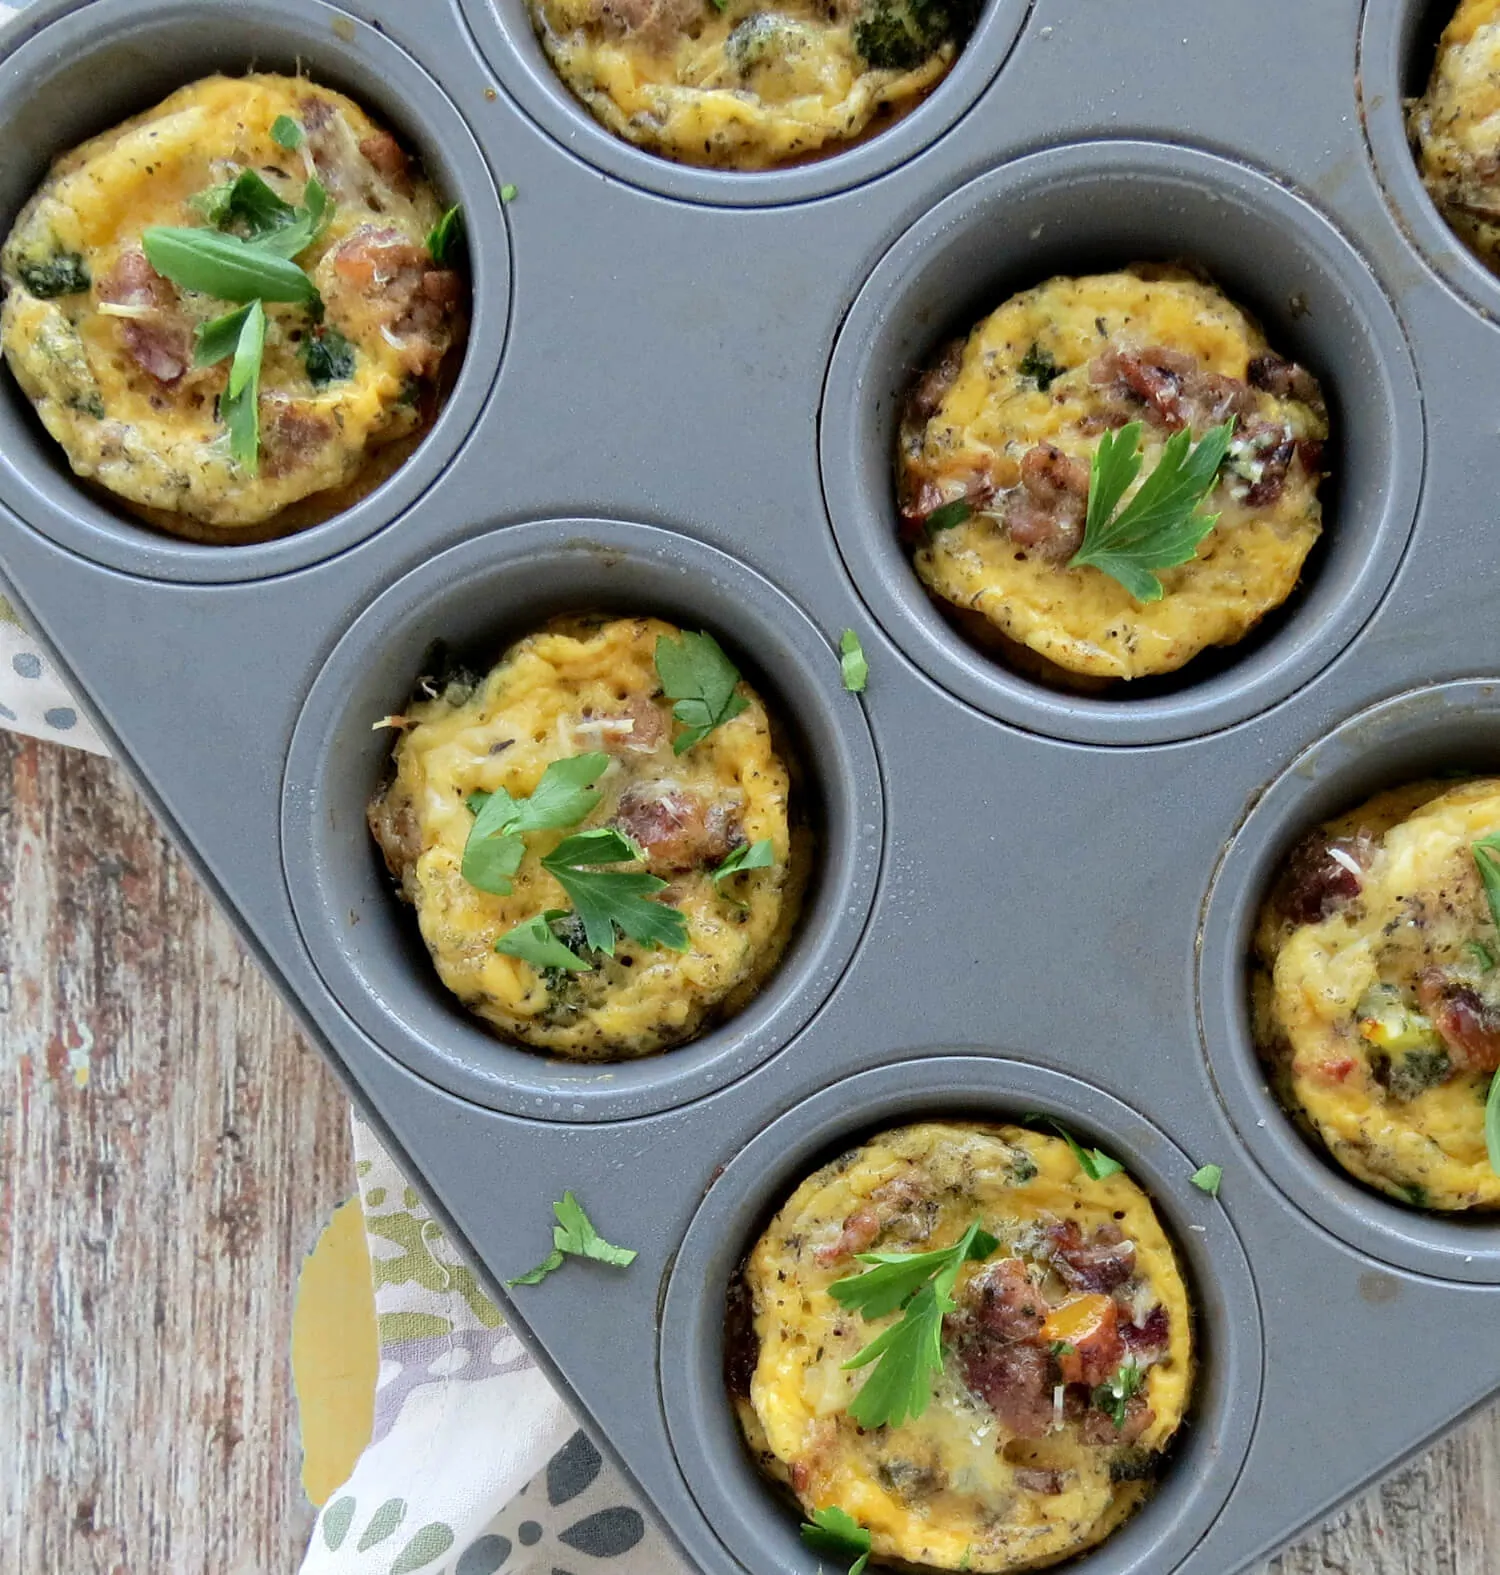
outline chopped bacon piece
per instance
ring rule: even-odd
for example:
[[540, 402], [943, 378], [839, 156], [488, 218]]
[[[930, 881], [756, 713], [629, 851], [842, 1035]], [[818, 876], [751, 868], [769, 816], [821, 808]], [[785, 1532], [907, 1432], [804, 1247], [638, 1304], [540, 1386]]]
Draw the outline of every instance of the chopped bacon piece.
[[150, 319], [117, 318], [119, 334], [129, 354], [144, 371], [166, 386], [176, 383], [192, 365], [192, 337], [189, 325], [178, 311], [179, 297], [173, 285], [154, 270], [140, 249], [124, 250], [107, 276], [97, 284], [100, 302], [151, 310]]
[[335, 287], [354, 293], [390, 336], [401, 344], [406, 369], [419, 377], [434, 370], [448, 346], [448, 317], [462, 294], [460, 280], [449, 270], [433, 268], [426, 249], [411, 242], [395, 228], [363, 225], [336, 247], [331, 259]]
[[358, 145], [360, 153], [383, 177], [397, 185], [404, 184], [409, 174], [409, 164], [406, 154], [397, 141], [390, 133], [381, 131], [361, 140]]
[[1015, 1435], [1024, 1438], [1044, 1438], [1054, 1422], [1050, 1356], [1037, 1345], [1013, 1341], [979, 1338], [960, 1343], [959, 1354], [966, 1385], [989, 1405], [999, 1421]]
[[1141, 1395], [1137, 1394], [1126, 1401], [1123, 1425], [1117, 1428], [1112, 1417], [1100, 1409], [1090, 1409], [1082, 1416], [1079, 1432], [1081, 1442], [1092, 1447], [1103, 1447], [1134, 1444], [1155, 1420], [1155, 1415]]
[[334, 114], [334, 108], [330, 102], [323, 98], [309, 95], [300, 100], [298, 107], [303, 127], [309, 133], [320, 131], [328, 125]]
[[266, 411], [262, 423], [262, 469], [266, 476], [276, 478], [307, 466], [320, 449], [334, 437], [336, 428], [327, 417], [282, 401], [265, 401]]
[[415, 865], [422, 851], [422, 833], [412, 800], [407, 795], [393, 796], [391, 782], [382, 786], [370, 802], [367, 811], [368, 824], [392, 876], [402, 882]]
[[1132, 1322], [1122, 1322], [1119, 1327], [1120, 1336], [1125, 1347], [1134, 1357], [1165, 1350], [1169, 1344], [1170, 1334], [1170, 1319], [1166, 1307], [1157, 1304], [1147, 1315], [1143, 1323], [1138, 1325]]
[[1424, 970], [1417, 982], [1418, 1002], [1443, 1040], [1455, 1068], [1477, 1072], [1490, 1072], [1500, 1069], [1500, 1010], [1485, 1001], [1470, 984], [1450, 979], [1444, 968], [1434, 967]]
[[1076, 1222], [1070, 1220], [1048, 1226], [1047, 1235], [1053, 1246], [1053, 1263], [1060, 1276], [1075, 1290], [1091, 1292], [1109, 1292], [1128, 1281], [1135, 1272], [1135, 1248], [1112, 1222], [1098, 1226], [1091, 1242], [1085, 1242]]
[[1321, 410], [1322, 398], [1316, 379], [1303, 367], [1278, 355], [1269, 352], [1251, 359], [1247, 369], [1247, 380], [1251, 386], [1266, 391], [1277, 397], [1297, 400]]
[[876, 1210], [864, 1205], [845, 1218], [840, 1235], [834, 1242], [818, 1249], [814, 1255], [818, 1263], [826, 1267], [847, 1256], [851, 1257], [868, 1249], [881, 1234], [881, 1220]]
[[1097, 356], [1090, 367], [1090, 382], [1098, 387], [1113, 387], [1122, 395], [1146, 407], [1145, 413], [1158, 425], [1175, 430], [1187, 425], [1180, 400], [1184, 383], [1197, 364], [1191, 356], [1160, 347], [1136, 351], [1112, 347]]
[[742, 837], [730, 809], [722, 804], [708, 804], [698, 794], [659, 783], [639, 783], [626, 790], [617, 807], [614, 824], [644, 849], [648, 866], [656, 875], [678, 873], [721, 863]]
[[1071, 457], [1048, 442], [1031, 447], [1021, 459], [1021, 486], [1009, 495], [1004, 517], [1008, 535], [1020, 546], [1052, 561], [1063, 561], [1075, 554], [1082, 541], [1090, 478], [1089, 468], [1083, 461]]
[[1111, 347], [1096, 357], [1090, 368], [1090, 382], [1111, 392], [1118, 403], [1114, 416], [1141, 417], [1171, 432], [1190, 427], [1199, 436], [1232, 416], [1246, 418], [1255, 410], [1254, 396], [1243, 381], [1205, 369], [1192, 355], [1158, 346], [1136, 350]]
[[421, 291], [425, 299], [445, 308], [457, 307], [462, 298], [462, 278], [456, 271], [449, 269], [430, 269], [422, 276]]
[[925, 423], [935, 414], [956, 381], [961, 368], [964, 343], [963, 339], [954, 339], [944, 346], [937, 361], [918, 380], [908, 396], [904, 413], [906, 422], [913, 424]]
[[978, 1330], [1006, 1341], [1027, 1341], [1039, 1339], [1050, 1308], [1040, 1289], [1033, 1283], [1022, 1259], [1012, 1257], [990, 1263], [971, 1279], [965, 1291], [965, 1308]]
[[664, 45], [693, 24], [701, 20], [701, 7], [696, 0], [591, 0], [592, 20], [614, 31]]
[[1012, 1475], [1017, 1486], [1026, 1491], [1051, 1496], [1059, 1495], [1063, 1490], [1065, 1478], [1064, 1473], [1054, 1470], [1026, 1467], [1018, 1467]]
[[1320, 923], [1359, 895], [1363, 882], [1363, 872], [1369, 868], [1375, 846], [1367, 836], [1329, 839], [1316, 832], [1297, 846], [1291, 855], [1277, 895], [1277, 905], [1290, 923], [1298, 925]]

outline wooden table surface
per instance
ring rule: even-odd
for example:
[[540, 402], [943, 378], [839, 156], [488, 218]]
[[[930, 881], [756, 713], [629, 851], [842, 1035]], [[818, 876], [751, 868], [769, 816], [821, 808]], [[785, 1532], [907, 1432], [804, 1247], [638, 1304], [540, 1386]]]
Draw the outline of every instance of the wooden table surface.
[[[299, 1455], [288, 1351], [298, 1264], [335, 1205], [352, 1190], [345, 1099], [112, 763], [0, 733], [0, 1058], [7, 1080], [0, 1123], [0, 1249], [6, 1277], [0, 1320], [0, 1568], [26, 1575], [270, 1575], [294, 1570], [313, 1517], [298, 1488]], [[1493, 1575], [1500, 1566], [1500, 1408], [1468, 1423], [1416, 1463], [1267, 1567], [1275, 1575]]]

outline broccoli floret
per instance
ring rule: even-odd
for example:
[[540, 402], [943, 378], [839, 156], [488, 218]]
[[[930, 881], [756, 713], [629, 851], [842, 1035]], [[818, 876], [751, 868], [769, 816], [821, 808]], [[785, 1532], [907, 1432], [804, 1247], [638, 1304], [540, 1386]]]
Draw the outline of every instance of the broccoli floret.
[[1019, 365], [1018, 372], [1022, 377], [1036, 380], [1039, 392], [1047, 393], [1055, 380], [1062, 375], [1064, 369], [1059, 366], [1048, 352], [1033, 343]]
[[949, 40], [961, 43], [972, 29], [976, 10], [970, 0], [866, 0], [854, 23], [853, 38], [856, 50], [873, 69], [910, 70], [917, 67]]
[[1370, 1057], [1371, 1071], [1375, 1081], [1395, 1099], [1406, 1101], [1448, 1080], [1454, 1070], [1449, 1057], [1443, 1049], [1431, 1050], [1406, 1050], [1399, 1058], [1375, 1052]]
[[752, 71], [772, 58], [787, 56], [798, 52], [806, 41], [806, 28], [796, 21], [773, 13], [755, 12], [737, 24], [727, 37], [724, 48], [727, 61], [741, 78], [747, 77]]
[[87, 291], [91, 284], [90, 274], [82, 256], [76, 253], [60, 252], [47, 259], [22, 261], [18, 270], [22, 282], [31, 294], [41, 299], [50, 299]]

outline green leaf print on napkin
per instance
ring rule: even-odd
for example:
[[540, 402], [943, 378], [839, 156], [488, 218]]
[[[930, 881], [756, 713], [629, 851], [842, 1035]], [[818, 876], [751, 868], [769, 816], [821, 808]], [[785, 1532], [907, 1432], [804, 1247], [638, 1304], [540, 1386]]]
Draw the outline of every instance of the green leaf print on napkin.
[[390, 1575], [408, 1575], [441, 1556], [454, 1544], [454, 1533], [450, 1527], [434, 1521], [419, 1529], [408, 1543], [391, 1567]]
[[474, 1317], [486, 1328], [496, 1328], [504, 1321], [498, 1309], [482, 1292], [472, 1271], [462, 1265], [447, 1266], [432, 1254], [425, 1232], [430, 1229], [435, 1239], [441, 1239], [436, 1222], [420, 1220], [410, 1213], [396, 1211], [385, 1215], [366, 1215], [366, 1229], [369, 1234], [391, 1242], [404, 1250], [397, 1257], [372, 1257], [371, 1267], [374, 1287], [377, 1291], [383, 1286], [415, 1283], [434, 1292], [456, 1292], [463, 1297]]
[[405, 1516], [407, 1507], [404, 1500], [394, 1498], [386, 1501], [375, 1512], [357, 1544], [357, 1551], [364, 1552], [386, 1540], [395, 1533]]

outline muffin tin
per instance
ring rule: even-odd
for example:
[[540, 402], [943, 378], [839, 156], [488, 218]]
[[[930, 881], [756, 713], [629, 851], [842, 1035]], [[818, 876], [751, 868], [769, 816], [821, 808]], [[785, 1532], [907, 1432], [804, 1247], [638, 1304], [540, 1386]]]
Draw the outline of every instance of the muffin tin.
[[[409, 139], [470, 218], [476, 319], [455, 394], [413, 461], [348, 514], [296, 537], [215, 549], [153, 535], [80, 490], [8, 378], [0, 379], [0, 566], [107, 737], [317, 1042], [600, 1440], [619, 1456], [691, 1562], [710, 1575], [813, 1575], [792, 1514], [748, 1467], [718, 1383], [727, 1272], [798, 1174], [879, 1126], [925, 1115], [1051, 1113], [1125, 1161], [1156, 1199], [1192, 1274], [1204, 1359], [1193, 1425], [1160, 1491], [1135, 1521], [1081, 1563], [1093, 1575], [1240, 1572], [1500, 1387], [1500, 1223], [1423, 1216], [1358, 1188], [1304, 1143], [1268, 1095], [1248, 1037], [1244, 971], [1249, 928], [1275, 859], [1330, 810], [1432, 769], [1500, 769], [1500, 688], [1491, 611], [1500, 285], [1467, 257], [1428, 204], [1405, 153], [1401, 99], [1426, 76], [1438, 13], [1411, 0], [1244, 6], [1198, 0], [995, 0], [949, 80], [888, 134], [816, 164], [746, 176], [669, 166], [609, 139], [549, 76], [519, 2], [40, 0], [0, 35], [0, 225], [7, 225], [53, 155], [211, 69], [294, 68], [356, 95]], [[714, 631], [796, 732], [823, 851], [806, 918], [781, 971], [749, 1010], [688, 1048], [627, 1066], [562, 1065], [498, 1043], [444, 997], [380, 870], [362, 815], [389, 740], [370, 724], [398, 706], [435, 636], [491, 656], [551, 611], [592, 606], [653, 612]], [[1248, 643], [1123, 697], [1066, 697], [992, 664], [932, 610], [895, 544], [889, 473], [896, 407], [907, 378], [938, 342], [1046, 273], [1194, 255], [1324, 382], [1337, 431], [1327, 533], [1295, 598]], [[603, 1234], [641, 1252], [628, 1273], [580, 1263], [513, 1295], [497, 1286], [544, 1255], [552, 1200], [575, 1188]], [[864, 696], [842, 692], [835, 644], [846, 626], [861, 635], [872, 673]], [[1204, 1162], [1225, 1168], [1217, 1202], [1187, 1184]]]

